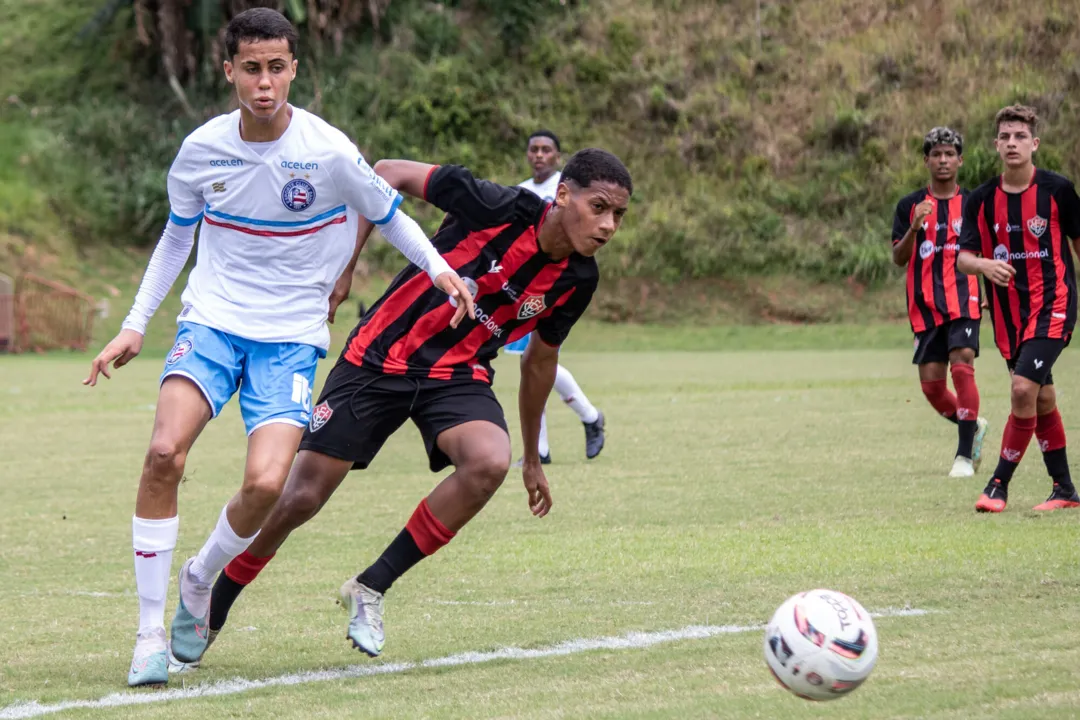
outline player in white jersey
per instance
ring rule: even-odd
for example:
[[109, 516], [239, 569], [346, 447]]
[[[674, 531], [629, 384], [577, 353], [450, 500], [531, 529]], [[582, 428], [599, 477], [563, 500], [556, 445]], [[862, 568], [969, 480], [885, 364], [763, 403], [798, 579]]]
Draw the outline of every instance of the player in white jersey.
[[[561, 164], [560, 145], [557, 136], [549, 130], [538, 130], [528, 138], [526, 157], [533, 170], [533, 177], [518, 184], [549, 202], [554, 199], [561, 177], [558, 168]], [[591, 460], [600, 453], [605, 444], [604, 415], [591, 404], [571, 373], [559, 363], [554, 388], [566, 404], [577, 413], [584, 426], [586, 442], [586, 457]], [[539, 450], [542, 464], [549, 464], [551, 460], [545, 413], [541, 416]], [[504, 347], [508, 354], [523, 354], [531, 337], [531, 333]]]
[[[279, 12], [259, 7], [237, 15], [227, 27], [225, 74], [236, 88], [240, 109], [209, 121], [186, 138], [168, 174], [170, 217], [121, 332], [95, 359], [85, 384], [94, 386], [99, 372], [109, 378], [108, 365], [120, 368], [139, 353], [146, 325], [184, 266], [191, 249], [197, 224], [202, 220], [197, 260], [183, 295], [176, 342], [164, 363], [152, 436], [140, 479], [132, 527], [140, 621], [128, 682], [131, 686], [167, 683], [170, 651], [174, 663], [196, 663], [206, 648], [211, 582], [229, 561], [249, 546], [280, 494], [309, 417], [316, 362], [326, 354], [331, 339], [326, 324], [331, 290], [358, 254], [358, 213], [380, 227], [383, 235], [445, 291], [462, 301], [454, 325], [473, 307], [470, 293], [412, 220], [397, 210], [402, 197], [377, 176], [345, 135], [317, 117], [287, 103], [288, 91], [296, 70], [296, 30]], [[164, 626], [164, 607], [172, 556], [178, 535], [177, 492], [187, 454], [201, 431], [237, 391], [248, 436], [247, 461], [241, 490], [226, 504], [208, 541], [179, 571], [179, 601], [168, 646]]]

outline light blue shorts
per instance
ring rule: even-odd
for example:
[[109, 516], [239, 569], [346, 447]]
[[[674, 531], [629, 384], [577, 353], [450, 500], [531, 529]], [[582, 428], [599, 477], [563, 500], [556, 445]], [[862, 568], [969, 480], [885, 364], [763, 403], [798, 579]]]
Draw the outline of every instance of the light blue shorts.
[[201, 390], [215, 417], [238, 390], [241, 413], [249, 436], [258, 427], [278, 422], [305, 427], [310, 419], [312, 391], [318, 359], [326, 355], [324, 351], [311, 345], [295, 343], [266, 343], [241, 338], [197, 323], [181, 322], [173, 348], [166, 357], [161, 383], [169, 376], [181, 376], [190, 380]]
[[504, 346], [504, 352], [511, 354], [523, 354], [531, 338], [532, 333], [530, 332], [521, 338]]

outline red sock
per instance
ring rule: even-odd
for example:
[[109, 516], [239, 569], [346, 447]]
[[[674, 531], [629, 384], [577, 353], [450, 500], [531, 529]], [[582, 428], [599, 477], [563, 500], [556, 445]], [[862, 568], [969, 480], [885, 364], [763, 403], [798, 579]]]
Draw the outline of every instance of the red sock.
[[255, 557], [246, 550], [226, 565], [224, 572], [230, 579], [239, 584], [244, 585], [250, 584], [275, 555], [275, 553], [263, 558]]
[[1048, 414], [1038, 416], [1035, 432], [1041, 451], [1045, 453], [1061, 449], [1066, 446], [1066, 437], [1061, 415], [1056, 408]]
[[[1020, 462], [1036, 429], [1037, 421], [1036, 417], [1024, 418], [1019, 418], [1011, 414], [1004, 430], [1003, 435], [1000, 458], [1014, 466]], [[1010, 477], [1001, 479], [1011, 479], [1011, 472]]]
[[455, 535], [432, 514], [426, 498], [424, 498], [417, 507], [406, 525], [406, 529], [412, 537], [418, 548], [425, 556], [429, 556], [448, 543]]
[[976, 421], [978, 416], [980, 400], [975, 378], [975, 371], [973, 365], [963, 364], [953, 364], [951, 368], [951, 374], [956, 392], [956, 416], [959, 421]]
[[957, 411], [957, 397], [948, 389], [946, 379], [930, 381], [922, 381], [921, 384], [924, 395], [937, 412], [946, 418], [955, 419]]

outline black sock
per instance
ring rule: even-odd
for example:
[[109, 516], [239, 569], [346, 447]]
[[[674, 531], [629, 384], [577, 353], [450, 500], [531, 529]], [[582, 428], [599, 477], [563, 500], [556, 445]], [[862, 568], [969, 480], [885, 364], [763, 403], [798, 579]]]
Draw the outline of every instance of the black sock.
[[951, 415], [943, 416], [947, 420], [955, 424], [961, 424], [955, 412]]
[[246, 586], [235, 581], [228, 577], [225, 572], [221, 572], [213, 586], [210, 605], [209, 628], [214, 631], [219, 631], [225, 624], [231, 607], [240, 593]]
[[1067, 497], [1071, 497], [1075, 492], [1067, 459], [1065, 447], [1055, 450], [1044, 452], [1043, 457], [1046, 468], [1056, 487], [1055, 490]]
[[1019, 463], [1011, 462], [1000, 457], [998, 464], [994, 472], [992, 482], [996, 480], [1003, 494], [1007, 492], [1008, 485], [1011, 481], [1013, 475]]
[[957, 452], [957, 456], [959, 456], [971, 459], [974, 439], [977, 429], [977, 421], [971, 420], [966, 420], [962, 421], [958, 421], [958, 428], [959, 439]]
[[419, 548], [410, 532], [404, 528], [385, 550], [376, 562], [357, 576], [357, 580], [374, 591], [385, 594], [395, 581], [426, 556]]

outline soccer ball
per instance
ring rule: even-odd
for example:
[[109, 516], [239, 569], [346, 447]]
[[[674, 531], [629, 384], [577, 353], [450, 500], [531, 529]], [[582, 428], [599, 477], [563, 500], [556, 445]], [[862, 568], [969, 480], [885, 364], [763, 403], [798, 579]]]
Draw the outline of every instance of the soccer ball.
[[819, 701], [832, 700], [851, 692], [865, 681], [875, 666], [878, 653], [877, 633], [869, 613], [855, 600], [842, 593], [825, 589], [816, 589], [792, 596], [777, 609], [767, 627], [764, 640], [764, 652], [767, 665], [779, 683], [800, 698]]

